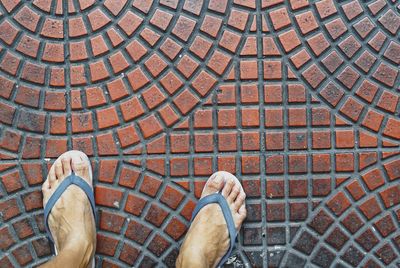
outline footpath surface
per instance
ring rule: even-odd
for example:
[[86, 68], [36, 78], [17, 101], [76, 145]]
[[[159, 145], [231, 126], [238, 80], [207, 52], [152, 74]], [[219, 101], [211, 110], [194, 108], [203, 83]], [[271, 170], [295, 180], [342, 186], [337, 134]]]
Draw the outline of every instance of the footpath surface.
[[68, 149], [82, 150], [90, 157], [95, 173], [96, 202], [99, 212], [97, 258], [97, 267], [128, 267], [173, 266], [193, 209], [206, 179], [216, 170], [233, 172], [240, 179], [247, 194], [248, 217], [240, 233], [235, 254], [230, 266], [242, 267], [400, 267], [400, 162], [399, 75], [400, 53], [400, 2], [393, 0], [338, 1], [328, 0], [161, 0], [157, 1], [141, 0], [102, 1], [86, 0], [0, 0], [0, 267], [34, 266], [49, 259], [51, 252], [44, 234], [41, 183], [54, 159]]

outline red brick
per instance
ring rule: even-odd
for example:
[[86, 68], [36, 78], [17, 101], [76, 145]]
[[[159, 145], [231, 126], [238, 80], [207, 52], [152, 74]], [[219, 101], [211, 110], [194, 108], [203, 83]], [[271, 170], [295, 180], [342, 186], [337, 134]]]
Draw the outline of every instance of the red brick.
[[3, 132], [3, 134], [0, 141], [0, 148], [10, 151], [17, 153], [19, 148], [20, 147], [21, 139], [21, 133], [7, 129]]
[[118, 184], [122, 186], [128, 187], [133, 189], [134, 188], [135, 188], [137, 181], [139, 178], [140, 174], [141, 173], [136, 170], [132, 169], [128, 167], [123, 167], [119, 176]]
[[389, 177], [389, 180], [392, 181], [396, 180], [400, 178], [400, 168], [399, 163], [400, 165], [400, 160], [394, 160], [389, 162], [388, 162], [384, 164], [384, 167]]
[[173, 27], [172, 33], [179, 38], [184, 41], [187, 41], [192, 33], [196, 23], [195, 21], [187, 17], [180, 15], [176, 23], [174, 29]]
[[76, 37], [83, 36], [87, 34], [87, 30], [84, 23], [83, 19], [80, 17], [76, 17], [78, 18], [70, 18], [68, 21], [68, 32], [70, 37]]
[[72, 146], [74, 150], [78, 150], [83, 152], [87, 155], [89, 156], [93, 156], [94, 152], [93, 151], [93, 137], [91, 136], [88, 136], [84, 137], [73, 137], [72, 140]]
[[313, 179], [312, 182], [312, 192], [313, 196], [327, 196], [331, 191], [331, 179], [329, 178], [326, 179], [322, 178], [320, 179]]
[[148, 250], [149, 250], [158, 257], [160, 257], [163, 252], [165, 252], [166, 249], [170, 247], [171, 243], [166, 240], [159, 235], [157, 234], [148, 246]]
[[118, 164], [118, 160], [105, 159], [99, 161], [98, 172], [98, 180], [101, 182], [112, 183], [114, 180], [114, 176], [115, 176]]
[[380, 213], [381, 213], [381, 209], [375, 197], [373, 196], [371, 196], [368, 200], [364, 201], [359, 207], [359, 208], [368, 220], [372, 219], [372, 218]]
[[217, 93], [217, 100], [219, 104], [232, 104], [236, 103], [236, 91], [234, 86], [232, 85], [223, 85], [219, 87], [219, 91]]
[[171, 176], [186, 176], [189, 174], [188, 167], [189, 163], [187, 158], [172, 158], [170, 161], [170, 172]]
[[0, 211], [3, 216], [3, 219], [6, 221], [20, 214], [21, 213], [17, 203], [17, 201], [14, 197], [14, 199], [5, 200], [0, 203]]
[[[295, 31], [294, 30], [290, 30], [286, 32], [279, 35], [279, 39], [285, 51], [285, 52], [289, 52], [301, 45], [301, 42], [298, 37]], [[296, 67], [297, 68], [299, 68], [299, 66], [296, 66], [297, 65], [295, 59], [294, 61], [292, 56], [292, 61], [293, 61]]]
[[144, 109], [139, 101], [136, 97], [131, 98], [121, 103], [120, 106], [123, 118], [125, 121], [129, 121], [140, 116], [144, 114]]
[[110, 108], [101, 109], [96, 111], [96, 114], [98, 125], [99, 128], [102, 129], [118, 125], [119, 123], [118, 115], [116, 110], [115, 107], [108, 107]]
[[266, 217], [268, 222], [281, 222], [285, 221], [285, 204], [283, 203], [269, 203], [268, 205], [267, 203], [267, 208]]
[[168, 215], [168, 212], [167, 212], [158, 206], [154, 204], [152, 204], [148, 211], [146, 216], [145, 219], [148, 222], [156, 226], [156, 227], [160, 227], [163, 223], [165, 219]]
[[327, 173], [331, 171], [331, 162], [330, 155], [328, 154], [313, 154], [312, 159], [312, 170], [317, 173], [319, 172], [323, 173]]
[[267, 132], [265, 135], [265, 145], [267, 150], [282, 150], [284, 149], [283, 138], [283, 133], [281, 132]]
[[240, 89], [241, 103], [252, 104], [258, 104], [259, 102], [259, 98], [258, 89], [256, 84], [248, 84], [244, 85], [241, 85]]
[[122, 228], [126, 218], [120, 215], [116, 214], [106, 211], [101, 211], [100, 224], [100, 229], [112, 232], [119, 234]]
[[242, 180], [241, 182], [247, 197], [259, 197], [261, 196], [260, 181], [261, 180]]
[[136, 248], [126, 243], [124, 243], [124, 245], [122, 249], [120, 254], [119, 259], [130, 265], [133, 265], [138, 257], [140, 253], [140, 251]]
[[356, 180], [354, 180], [354, 181], [346, 186], [346, 188], [351, 195], [355, 200], [359, 200], [361, 198], [365, 195], [365, 193], [362, 187], [358, 181]]
[[134, 127], [135, 126], [129, 125], [125, 127], [117, 130], [118, 137], [122, 148], [138, 143], [140, 140], [140, 139]]
[[204, 59], [206, 55], [210, 49], [212, 45], [213, 44], [209, 41], [199, 36], [197, 36], [192, 44], [190, 48], [191, 51], [201, 58]]
[[215, 51], [214, 51], [209, 61], [208, 66], [210, 68], [219, 75], [222, 75], [231, 61], [231, 57], [217, 50]]
[[242, 126], [245, 127], [258, 127], [259, 125], [259, 109], [257, 108], [242, 108], [241, 112]]
[[1, 250], [5, 250], [9, 248], [11, 246], [16, 242], [13, 238], [13, 237], [10, 232], [9, 228], [6, 226], [5, 226], [0, 229], [0, 248]]
[[266, 159], [266, 173], [269, 174], [283, 174], [284, 170], [284, 162], [283, 155], [273, 155], [271, 156], [267, 156]]
[[146, 68], [147, 68], [152, 75], [153, 77], [157, 77], [167, 66], [167, 64], [161, 57], [156, 54], [153, 54], [145, 63]]
[[199, 176], [208, 176], [212, 175], [213, 168], [212, 167], [212, 158], [210, 157], [201, 157], [197, 158], [194, 158], [194, 175]]
[[42, 200], [42, 194], [40, 190], [36, 190], [38, 191], [34, 191], [24, 194], [22, 198], [23, 203], [27, 212], [38, 209], [42, 209], [43, 205]]
[[136, 216], [140, 216], [141, 215], [145, 205], [146, 205], [147, 201], [133, 194], [129, 194], [127, 198], [126, 204], [124, 210], [127, 212]]
[[170, 186], [167, 186], [164, 191], [160, 199], [160, 201], [169, 207], [175, 210], [179, 205], [183, 199], [184, 197], [184, 195], [179, 191], [175, 189]]
[[143, 244], [151, 233], [151, 229], [142, 224], [139, 223], [134, 221], [130, 221], [127, 228], [126, 233], [125, 231], [125, 236], [130, 239], [138, 243], [139, 244], [143, 245]]
[[336, 171], [339, 172], [350, 172], [354, 171], [354, 157], [352, 153], [339, 153], [335, 155], [336, 167]]
[[9, 194], [13, 192], [21, 190], [23, 188], [23, 184], [22, 184], [20, 175], [18, 170], [15, 170], [11, 172], [1, 176], [1, 180], [3, 185], [4, 185], [5, 189]]
[[336, 139], [335, 144], [336, 142], [336, 148], [354, 148], [355, 145], [354, 132], [353, 130], [337, 130], [336, 132], [335, 130]]
[[260, 136], [258, 132], [243, 132], [241, 137], [242, 139], [242, 150], [245, 151], [259, 151], [260, 149]]
[[68, 146], [67, 145], [67, 139], [65, 138], [60, 138], [56, 139], [47, 139], [46, 142], [46, 157], [55, 158], [59, 156], [63, 153], [67, 151]]
[[385, 184], [385, 180], [380, 170], [378, 169], [373, 169], [366, 173], [367, 174], [362, 175], [362, 178], [370, 191], [374, 190], [379, 187]]
[[386, 208], [389, 208], [400, 203], [400, 187], [399, 185], [396, 185], [392, 186], [379, 193], [381, 198], [383, 201]]
[[67, 132], [67, 118], [63, 115], [51, 115], [50, 124], [50, 133], [53, 134], [66, 134]]
[[42, 133], [44, 132], [45, 124], [45, 120], [46, 116], [45, 113], [36, 111], [34, 112], [29, 111], [31, 110], [27, 110], [21, 109], [19, 114], [18, 121], [18, 128], [19, 128], [30, 131]]
[[275, 30], [278, 30], [287, 26], [291, 24], [290, 17], [289, 19], [288, 13], [286, 8], [281, 8], [270, 12], [269, 16], [270, 15], [273, 26]]
[[154, 177], [149, 176], [145, 175], [142, 183], [140, 187], [140, 192], [141, 192], [148, 195], [152, 197], [155, 197], [162, 183], [162, 181]]
[[389, 118], [389, 119], [386, 124], [383, 134], [392, 138], [399, 139], [400, 137], [400, 120], [393, 118]]
[[307, 149], [307, 133], [305, 132], [300, 131], [298, 132], [290, 132], [289, 135], [289, 148], [292, 150], [296, 150]]
[[308, 189], [307, 181], [305, 180], [290, 180], [289, 183], [289, 196], [292, 197], [307, 197]]
[[91, 112], [86, 112], [88, 113], [73, 113], [72, 116], [72, 129], [73, 133], [88, 132], [93, 131], [93, 127], [92, 116]]
[[123, 192], [120, 191], [115, 189], [103, 186], [96, 186], [95, 189], [95, 194], [96, 204], [103, 206], [114, 208], [119, 208], [123, 196]]
[[111, 256], [114, 256], [119, 242], [118, 240], [110, 237], [103, 234], [97, 234], [96, 252], [100, 254]]
[[254, 80], [258, 78], [258, 62], [256, 61], [251, 61], [247, 60], [245, 61], [241, 61], [240, 64], [240, 78], [243, 80]]
[[289, 154], [289, 164], [288, 162], [289, 168], [289, 173], [306, 173], [307, 171], [307, 155], [300, 154], [298, 155], [291, 154], [290, 156]]
[[17, 94], [15, 98], [15, 102], [21, 104], [32, 107], [38, 108], [40, 95], [40, 89], [23, 86], [19, 86], [18, 89]]
[[44, 175], [42, 171], [42, 167], [41, 163], [24, 163], [21, 165], [26, 179], [29, 185], [33, 185], [40, 184], [44, 179]]
[[351, 204], [347, 197], [341, 192], [338, 193], [328, 201], [327, 205], [332, 211], [336, 216], [340, 216], [343, 212], [349, 208]]
[[265, 110], [265, 126], [268, 127], [282, 127], [283, 125], [283, 112], [282, 108], [273, 108], [269, 109], [269, 108]]
[[12, 224], [15, 231], [17, 235], [20, 239], [24, 239], [28, 237], [33, 235], [34, 233], [32, 226], [28, 218], [27, 218], [20, 220]]
[[217, 159], [218, 165], [218, 170], [226, 171], [231, 173], [234, 174], [236, 173], [236, 160], [234, 156], [218, 156], [218, 161]]
[[27, 136], [25, 142], [25, 144], [22, 156], [25, 159], [39, 158], [41, 153], [42, 144], [42, 140], [40, 137], [36, 136]]
[[185, 233], [187, 229], [186, 225], [179, 220], [178, 218], [174, 217], [173, 217], [168, 224], [165, 229], [165, 232], [175, 240], [178, 241]]
[[188, 56], [186, 55], [184, 55], [181, 59], [177, 65], [177, 69], [187, 78], [191, 77], [194, 72], [195, 72], [199, 65], [198, 63]]
[[153, 86], [146, 90], [142, 93], [142, 96], [145, 102], [149, 109], [153, 109], [164, 101], [166, 98], [162, 92], [158, 87], [154, 86]]
[[212, 152], [214, 148], [214, 144], [213, 135], [205, 133], [198, 133], [200, 134], [195, 134], [195, 151], [198, 152]]
[[308, 215], [308, 203], [293, 203], [295, 202], [289, 204], [290, 211], [289, 209], [290, 219], [292, 221], [303, 221], [307, 219]]
[[197, 93], [201, 95], [203, 97], [207, 95], [214, 86], [215, 85], [217, 81], [213, 76], [208, 73], [204, 71], [201, 71], [199, 75], [196, 76], [192, 83], [193, 88], [197, 91]]
[[173, 102], [175, 102], [174, 103], [182, 114], [185, 115], [189, 113], [199, 102], [199, 99], [192, 93], [187, 89], [184, 90], [184, 91], [180, 93], [177, 97], [176, 96]]
[[139, 124], [140, 129], [142, 132], [145, 138], [148, 138], [155, 135], [160, 133], [161, 131], [162, 133], [163, 128], [159, 122], [159, 121], [154, 115], [150, 115], [144, 119], [140, 120], [138, 124]]
[[24, 244], [20, 246], [12, 251], [12, 253], [14, 257], [21, 266], [24, 266], [33, 261], [33, 257], [32, 256], [29, 248], [27, 244]]

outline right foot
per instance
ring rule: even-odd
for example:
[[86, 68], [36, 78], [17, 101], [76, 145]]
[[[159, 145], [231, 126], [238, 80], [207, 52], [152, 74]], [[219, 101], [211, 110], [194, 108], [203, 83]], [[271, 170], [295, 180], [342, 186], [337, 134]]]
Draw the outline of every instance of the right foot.
[[[181, 248], [179, 256], [177, 260], [177, 267], [193, 267], [195, 261], [197, 265], [204, 267], [215, 267], [223, 257], [229, 249], [230, 245], [230, 239], [225, 218], [224, 218], [221, 207], [217, 204], [209, 204], [201, 209], [191, 224]], [[227, 172], [218, 172], [213, 174], [207, 182], [202, 193], [201, 198], [219, 192], [224, 196], [230, 208], [235, 226], [238, 232], [246, 216], [245, 199], [246, 196], [243, 189], [235, 176]], [[199, 258], [197, 262], [196, 257]]]
[[[75, 185], [70, 185], [59, 198], [52, 209], [48, 219], [49, 227], [58, 253], [64, 250], [76, 250], [80, 249], [82, 254], [82, 261], [80, 267], [84, 267], [91, 265], [96, 245], [96, 237], [95, 222], [92, 209], [88, 198], [83, 190]], [[61, 182], [73, 172], [78, 176], [85, 180], [88, 184], [92, 186], [92, 174], [88, 157], [84, 153], [77, 151], [70, 151], [61, 155], [54, 163], [50, 170], [47, 178], [42, 187], [43, 197], [43, 206], [45, 207], [49, 199]]]

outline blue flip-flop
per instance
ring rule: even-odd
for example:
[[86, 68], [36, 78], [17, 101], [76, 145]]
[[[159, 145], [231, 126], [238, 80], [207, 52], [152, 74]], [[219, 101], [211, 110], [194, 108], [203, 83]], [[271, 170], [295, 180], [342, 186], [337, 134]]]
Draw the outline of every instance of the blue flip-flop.
[[95, 204], [95, 200], [92, 186], [91, 186], [82, 178], [78, 176], [72, 171], [72, 174], [65, 178], [63, 180], [58, 186], [54, 192], [49, 199], [44, 209], [44, 216], [45, 226], [48, 238], [54, 246], [55, 253], [57, 254], [57, 250], [55, 246], [54, 240], [50, 231], [48, 223], [48, 219], [52, 209], [58, 200], [67, 188], [71, 185], [75, 185], [79, 187], [84, 191], [88, 198], [95, 218], [96, 220]]
[[[220, 205], [224, 217], [227, 224], [230, 240], [230, 246], [228, 250], [219, 262], [217, 266], [218, 267], [222, 266], [226, 262], [230, 256], [234, 247], [238, 232], [235, 227], [235, 226], [231, 211], [227, 202], [224, 196], [219, 192], [213, 193], [215, 194], [208, 195], [200, 199], [195, 208], [192, 214], [191, 222], [192, 222], [201, 209], [207, 205], [215, 203]], [[242, 188], [242, 186], [235, 176], [235, 180]]]

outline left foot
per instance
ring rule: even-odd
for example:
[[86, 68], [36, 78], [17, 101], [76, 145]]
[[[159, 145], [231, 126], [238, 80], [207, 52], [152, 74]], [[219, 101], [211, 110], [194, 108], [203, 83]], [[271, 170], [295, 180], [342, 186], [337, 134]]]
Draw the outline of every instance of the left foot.
[[[76, 185], [70, 185], [62, 194], [52, 209], [48, 221], [49, 227], [58, 252], [71, 249], [77, 251], [78, 248], [81, 251], [82, 257], [81, 267], [86, 267], [91, 264], [93, 258], [96, 245], [96, 236], [95, 221], [90, 203], [84, 191]], [[88, 184], [92, 186], [92, 174], [89, 159], [84, 153], [77, 151], [70, 151], [61, 155], [55, 162], [50, 170], [47, 178], [42, 187], [43, 197], [43, 206], [45, 207], [49, 199], [61, 182], [73, 172], [78, 176], [85, 180]]]

